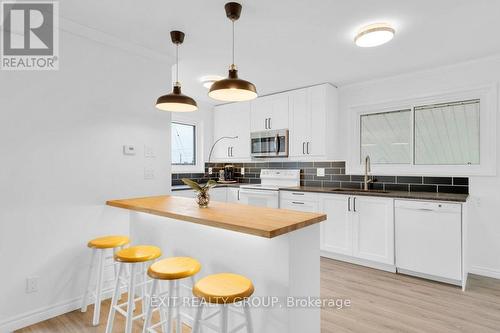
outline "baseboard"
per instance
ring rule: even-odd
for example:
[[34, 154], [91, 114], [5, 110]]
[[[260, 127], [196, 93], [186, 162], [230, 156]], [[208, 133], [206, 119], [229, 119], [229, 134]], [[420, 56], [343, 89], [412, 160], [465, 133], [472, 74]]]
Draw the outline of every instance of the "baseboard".
[[323, 257], [338, 260], [372, 268], [386, 271], [394, 273], [396, 272], [396, 268], [394, 265], [379, 263], [363, 259], [356, 258], [349, 256], [325, 251], [321, 251], [320, 254]]
[[[78, 309], [81, 307], [83, 295], [82, 296], [44, 307], [12, 317], [0, 322], [0, 333], [9, 333], [22, 328], [29, 326]], [[103, 293], [103, 300], [111, 298], [112, 291], [110, 290]], [[126, 288], [123, 288], [122, 292], [126, 292]]]
[[468, 273], [497, 279], [500, 279], [500, 270], [493, 269], [482, 267], [477, 266], [473, 266], [469, 269]]
[[81, 307], [82, 296], [77, 298], [61, 302], [29, 312], [24, 313], [20, 315], [10, 318], [0, 323], [0, 332], [11, 332], [37, 323], [75, 310]]

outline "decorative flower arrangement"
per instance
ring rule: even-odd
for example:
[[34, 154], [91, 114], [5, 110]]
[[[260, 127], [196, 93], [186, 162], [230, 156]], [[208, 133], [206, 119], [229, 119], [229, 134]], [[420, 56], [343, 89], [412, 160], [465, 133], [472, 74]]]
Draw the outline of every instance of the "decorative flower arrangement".
[[186, 178], [182, 178], [184, 179], [181, 179], [183, 183], [187, 185], [197, 192], [196, 197], [196, 201], [200, 208], [204, 208], [208, 207], [210, 200], [209, 190], [218, 184], [215, 180], [210, 180], [203, 186], [190, 179]]

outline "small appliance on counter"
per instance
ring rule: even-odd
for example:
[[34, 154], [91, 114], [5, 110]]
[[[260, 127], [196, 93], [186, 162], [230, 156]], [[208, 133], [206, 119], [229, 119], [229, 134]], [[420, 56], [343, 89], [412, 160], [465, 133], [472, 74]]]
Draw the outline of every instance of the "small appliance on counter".
[[220, 170], [219, 173], [219, 177], [218, 182], [221, 183], [234, 183], [238, 182], [233, 178], [235, 178], [234, 171], [234, 166], [232, 165], [226, 165], [224, 168], [224, 170]]

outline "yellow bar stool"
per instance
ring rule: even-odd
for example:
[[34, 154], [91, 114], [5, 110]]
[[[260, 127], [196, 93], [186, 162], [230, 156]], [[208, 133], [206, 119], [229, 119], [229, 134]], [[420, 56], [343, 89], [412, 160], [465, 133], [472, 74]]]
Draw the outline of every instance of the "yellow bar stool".
[[[191, 286], [186, 288], [192, 289], [194, 285], [194, 276], [201, 270], [201, 264], [195, 259], [188, 257], [170, 257], [158, 261], [152, 264], [148, 270], [148, 276], [152, 278], [153, 282], [151, 288], [150, 296], [159, 298], [160, 306], [155, 309], [160, 311], [160, 322], [151, 326], [151, 317], [154, 310], [151, 297], [148, 304], [143, 331], [143, 333], [154, 332], [156, 328], [161, 326], [163, 333], [172, 332], [173, 310], [175, 310], [176, 329], [175, 333], [182, 332], [182, 316], [190, 317], [180, 311], [181, 285], [182, 280], [189, 278], [191, 282]], [[166, 319], [164, 317], [163, 310], [161, 307], [164, 303], [161, 298], [168, 294], [167, 311]], [[168, 293], [162, 293], [159, 283], [161, 281], [168, 281]]]
[[[247, 278], [241, 275], [229, 273], [221, 273], [207, 276], [199, 280], [193, 287], [193, 294], [202, 300], [197, 308], [193, 324], [192, 333], [199, 333], [202, 325], [221, 333], [236, 332], [246, 327], [247, 333], [253, 333], [253, 329], [248, 301], [248, 298], [254, 293], [254, 287], [251, 281]], [[229, 305], [239, 302], [242, 302], [243, 313], [234, 310], [235, 313], [244, 317], [244, 321], [236, 326], [229, 330], [228, 323], [228, 315]], [[220, 310], [202, 318], [203, 310], [207, 303], [216, 304], [220, 305]], [[207, 321], [217, 315], [220, 315], [219, 320], [219, 327]]]
[[[157, 259], [161, 256], [161, 251], [159, 247], [148, 245], [139, 245], [126, 248], [120, 251], [115, 254], [115, 260], [119, 263], [118, 270], [118, 278], [116, 281], [110, 308], [106, 330], [106, 333], [111, 333], [113, 329], [114, 318], [116, 312], [124, 316], [126, 320], [125, 329], [125, 333], [131, 333], [132, 329], [133, 321], [144, 317], [146, 301], [146, 285], [152, 281], [146, 277], [146, 267], [147, 263]], [[120, 296], [121, 274], [125, 266], [129, 267], [128, 286], [128, 298], [126, 303], [118, 304], [119, 294]], [[134, 316], [135, 303], [142, 300], [142, 308], [140, 314]], [[140, 297], [135, 298], [135, 292], [137, 287], [141, 287]], [[126, 306], [126, 310], [122, 309]], [[138, 277], [140, 281], [137, 281]]]
[[[127, 236], [115, 236], [105, 236], [94, 239], [88, 242], [88, 247], [92, 249], [90, 265], [88, 272], [87, 281], [81, 308], [81, 312], [86, 312], [90, 300], [88, 296], [93, 296], [94, 304], [94, 309], [92, 325], [96, 326], [99, 324], [100, 316], [100, 308], [104, 282], [110, 282], [108, 281], [103, 281], [104, 269], [113, 266], [114, 281], [118, 279], [118, 274], [116, 265], [113, 260], [110, 264], [106, 264], [106, 259], [110, 259], [112, 260], [117, 251], [122, 249], [131, 242]], [[95, 290], [93, 293], [90, 288], [93, 273], [97, 264], [97, 273]], [[112, 250], [112, 255], [108, 255], [106, 254]]]

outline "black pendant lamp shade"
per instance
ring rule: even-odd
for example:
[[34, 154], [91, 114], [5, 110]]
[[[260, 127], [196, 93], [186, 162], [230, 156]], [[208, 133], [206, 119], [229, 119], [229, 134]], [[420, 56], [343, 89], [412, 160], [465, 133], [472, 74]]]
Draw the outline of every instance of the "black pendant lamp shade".
[[185, 34], [180, 31], [171, 31], [170, 33], [172, 41], [176, 46], [176, 81], [174, 84], [172, 93], [161, 96], [157, 99], [156, 106], [159, 110], [165, 111], [178, 112], [190, 112], [195, 111], [198, 109], [196, 101], [192, 98], [181, 93], [181, 88], [180, 84], [178, 80], [178, 46], [183, 42]]
[[238, 78], [237, 69], [234, 63], [234, 22], [239, 19], [242, 7], [239, 3], [234, 2], [230, 2], [225, 5], [226, 16], [232, 21], [233, 27], [233, 47], [232, 51], [233, 61], [229, 69], [228, 78], [214, 82], [209, 91], [208, 95], [212, 98], [217, 100], [234, 102], [251, 100], [257, 97], [257, 93], [255, 85], [248, 81], [244, 80]]

